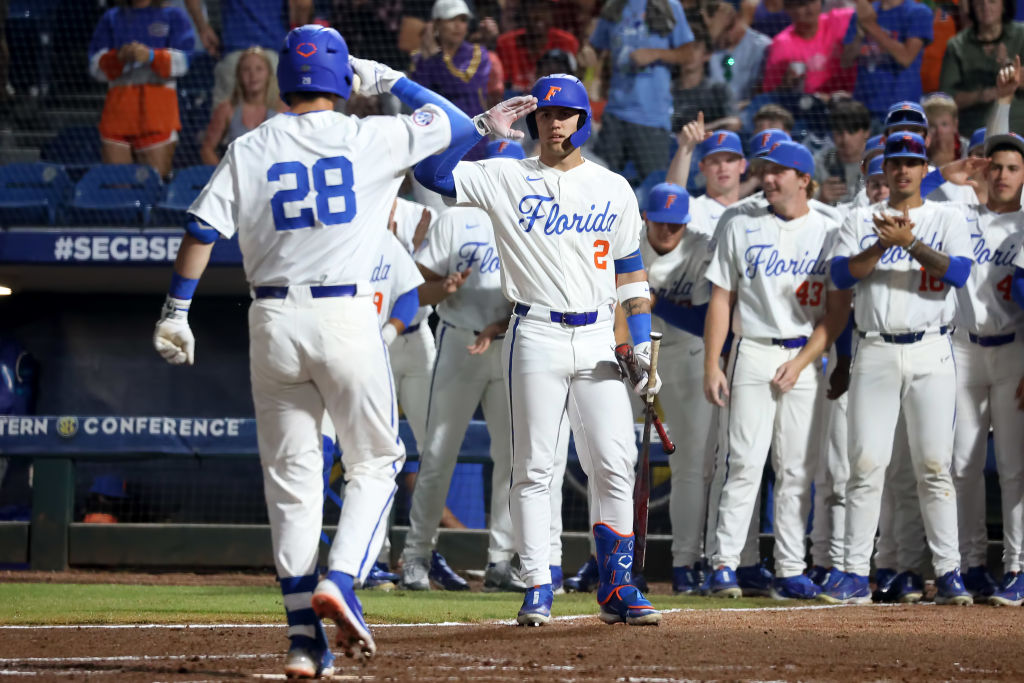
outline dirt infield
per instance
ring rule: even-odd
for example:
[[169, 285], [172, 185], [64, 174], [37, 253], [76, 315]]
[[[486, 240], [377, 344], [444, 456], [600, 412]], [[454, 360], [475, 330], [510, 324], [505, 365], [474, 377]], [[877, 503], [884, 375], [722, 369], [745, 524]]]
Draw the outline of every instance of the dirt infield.
[[[824, 609], [698, 610], [667, 613], [661, 627], [604, 626], [595, 617], [557, 621], [543, 628], [527, 629], [499, 624], [444, 626], [374, 627], [379, 654], [365, 666], [341, 659], [336, 680], [627, 681], [724, 680], [898, 680], [903, 681], [1024, 680], [1024, 661], [1019, 656], [1023, 610], [980, 606], [962, 608], [922, 605], [830, 608]], [[214, 681], [247, 678], [279, 678], [286, 641], [283, 627], [246, 626], [228, 627], [0, 628], [0, 680]]]

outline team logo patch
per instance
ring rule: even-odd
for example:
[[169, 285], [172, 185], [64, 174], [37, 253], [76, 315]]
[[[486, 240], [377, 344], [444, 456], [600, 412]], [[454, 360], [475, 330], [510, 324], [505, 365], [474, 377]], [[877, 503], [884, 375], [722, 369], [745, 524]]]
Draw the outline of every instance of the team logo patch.
[[419, 110], [413, 113], [412, 118], [414, 124], [421, 126], [428, 126], [434, 119], [434, 114], [431, 112], [423, 110]]
[[554, 95], [561, 91], [562, 88], [558, 86], [550, 86], [548, 91], [544, 98], [543, 97], [544, 101], [550, 101]]
[[161, 38], [165, 37], [169, 35], [169, 24], [165, 22], [158, 22], [160, 21], [151, 23], [146, 29], [150, 36]]
[[77, 434], [79, 423], [77, 417], [71, 416], [58, 417], [56, 426], [58, 434], [64, 438], [72, 438]]
[[306, 42], [304, 43], [300, 43], [295, 49], [296, 53], [305, 58], [309, 58], [317, 52], [317, 48], [315, 44]]
[[677, 197], [678, 196], [674, 194], [670, 194], [666, 196], [665, 202], [664, 209], [669, 209], [674, 203]]

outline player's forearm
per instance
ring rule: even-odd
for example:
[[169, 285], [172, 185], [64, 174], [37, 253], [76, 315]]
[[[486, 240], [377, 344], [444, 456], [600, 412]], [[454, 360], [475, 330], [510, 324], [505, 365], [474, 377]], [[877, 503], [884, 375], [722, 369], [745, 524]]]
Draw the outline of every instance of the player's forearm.
[[667, 64], [683, 64], [688, 61], [692, 52], [691, 44], [687, 43], [676, 48], [665, 49], [659, 48], [647, 48], [645, 49], [656, 58], [652, 61], [658, 61]]
[[713, 289], [711, 299], [708, 305], [707, 314], [704, 326], [704, 342], [705, 354], [704, 358], [705, 374], [717, 367], [728, 334], [731, 305], [730, 303], [731, 293], [715, 285]]
[[666, 175], [665, 181], [669, 183], [673, 183], [685, 188], [687, 185], [689, 172], [692, 158], [693, 148], [686, 145], [680, 144], [677, 149], [672, 159]]
[[908, 43], [903, 43], [893, 38], [878, 23], [872, 23], [862, 27], [865, 33], [872, 37], [879, 45], [885, 51], [904, 68], [909, 67], [915, 60], [923, 45], [921, 39], [908, 39]]
[[878, 263], [885, 250], [880, 243], [876, 242], [860, 253], [848, 260], [849, 273], [854, 279], [859, 281], [870, 275]]
[[995, 135], [1005, 134], [1009, 132], [1009, 121], [1011, 105], [1013, 98], [1013, 94], [1005, 98], [1001, 98], [992, 105], [989, 115], [986, 121], [986, 139]]
[[426, 282], [419, 286], [419, 300], [421, 305], [436, 305], [448, 297], [450, 293], [445, 289], [444, 280]]
[[949, 269], [951, 261], [949, 255], [934, 249], [916, 240], [907, 250], [910, 254], [924, 269], [930, 276], [938, 278], [943, 278]]
[[186, 234], [181, 242], [174, 265], [174, 271], [183, 278], [198, 280], [204, 272], [208, 264], [213, 246], [213, 242], [207, 243], [202, 242], [191, 234]]

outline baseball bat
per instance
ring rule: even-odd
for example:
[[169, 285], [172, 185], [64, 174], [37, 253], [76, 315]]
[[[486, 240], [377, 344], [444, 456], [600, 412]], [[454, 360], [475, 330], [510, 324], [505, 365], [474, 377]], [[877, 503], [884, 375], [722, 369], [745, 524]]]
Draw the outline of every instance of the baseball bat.
[[[628, 344], [619, 344], [614, 351], [624, 377], [634, 386], [641, 380], [641, 371], [632, 354], [632, 350]], [[672, 454], [676, 447], [669, 436], [655, 409], [652, 415], [652, 423], [658, 434], [663, 450], [667, 454]]]
[[[649, 393], [646, 397], [645, 419], [639, 464], [639, 468], [634, 487], [634, 554], [633, 573], [643, 572], [646, 558], [646, 536], [647, 532], [650, 491], [650, 450], [651, 428], [654, 417], [654, 395]], [[652, 381], [656, 374], [662, 334], [657, 332], [651, 332], [651, 364], [649, 375]]]

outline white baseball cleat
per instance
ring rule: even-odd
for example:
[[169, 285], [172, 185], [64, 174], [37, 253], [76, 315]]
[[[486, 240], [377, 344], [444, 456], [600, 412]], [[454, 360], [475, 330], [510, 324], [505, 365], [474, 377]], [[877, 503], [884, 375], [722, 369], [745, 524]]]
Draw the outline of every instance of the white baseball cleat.
[[317, 617], [334, 621], [337, 627], [336, 645], [340, 647], [347, 657], [356, 657], [368, 659], [374, 655], [376, 648], [373, 638], [363, 618], [361, 604], [351, 589], [345, 591], [330, 579], [324, 578], [318, 585], [312, 597], [312, 607]]

